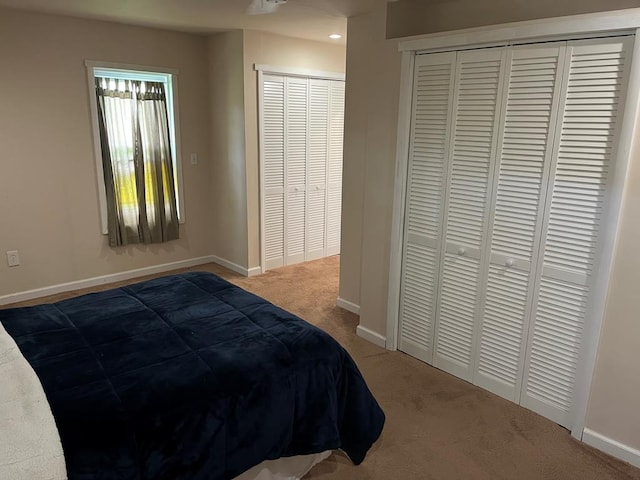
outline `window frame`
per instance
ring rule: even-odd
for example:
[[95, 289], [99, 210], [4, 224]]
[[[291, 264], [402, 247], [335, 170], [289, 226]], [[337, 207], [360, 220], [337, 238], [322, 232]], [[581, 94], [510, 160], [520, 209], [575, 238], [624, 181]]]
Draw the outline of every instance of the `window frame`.
[[108, 235], [107, 203], [100, 135], [99, 131], [97, 102], [95, 91], [95, 78], [107, 77], [134, 80], [162, 82], [167, 86], [166, 91], [169, 129], [174, 169], [178, 218], [180, 225], [185, 223], [184, 195], [179, 118], [178, 85], [178, 69], [85, 60], [87, 75], [92, 128], [94, 152], [98, 190], [101, 234]]

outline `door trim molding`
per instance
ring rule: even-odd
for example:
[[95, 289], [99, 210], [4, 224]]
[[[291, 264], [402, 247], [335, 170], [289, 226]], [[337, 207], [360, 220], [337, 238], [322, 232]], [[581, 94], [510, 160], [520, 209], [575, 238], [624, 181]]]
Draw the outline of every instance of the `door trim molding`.
[[606, 301], [613, 264], [626, 176], [631, 155], [640, 102], [640, 8], [525, 22], [429, 35], [400, 42], [398, 49], [404, 53], [401, 74], [395, 184], [394, 188], [388, 301], [387, 312], [387, 349], [397, 350], [398, 338], [403, 235], [411, 117], [411, 106], [413, 91], [413, 67], [418, 51], [445, 49], [463, 49], [487, 46], [491, 42], [506, 45], [533, 39], [540, 41], [595, 36], [635, 34], [626, 99], [618, 143], [618, 151], [612, 162], [615, 166], [611, 183], [610, 209], [603, 231], [600, 265], [601, 273], [593, 288], [593, 309], [584, 332], [582, 357], [584, 361], [583, 368], [576, 376], [573, 419], [571, 433], [576, 438], [582, 438], [601, 328], [605, 312]]
[[386, 349], [393, 351], [398, 349], [398, 341], [399, 314], [401, 291], [401, 282], [405, 211], [405, 202], [408, 170], [413, 96], [413, 86], [415, 63], [415, 54], [411, 52], [403, 52], [402, 57], [400, 94], [397, 139], [392, 225], [390, 249], [389, 284], [387, 307], [387, 324]]
[[640, 7], [620, 10], [534, 20], [480, 27], [408, 37], [399, 42], [398, 50], [414, 52], [420, 51], [455, 50], [536, 41], [567, 40], [614, 34], [620, 35], [633, 33], [640, 25]]
[[254, 64], [254, 69], [259, 72], [270, 74], [311, 78], [319, 79], [336, 80], [344, 81], [346, 77], [344, 73], [324, 71], [301, 68], [294, 67], [278, 66], [259, 64]]
[[257, 112], [258, 128], [258, 147], [259, 201], [259, 233], [260, 257], [261, 273], [265, 273], [267, 269], [265, 242], [265, 213], [264, 209], [265, 197], [264, 177], [265, 175], [264, 158], [265, 154], [264, 145], [264, 114], [263, 110], [264, 98], [264, 75], [263, 71], [257, 70], [258, 98]]

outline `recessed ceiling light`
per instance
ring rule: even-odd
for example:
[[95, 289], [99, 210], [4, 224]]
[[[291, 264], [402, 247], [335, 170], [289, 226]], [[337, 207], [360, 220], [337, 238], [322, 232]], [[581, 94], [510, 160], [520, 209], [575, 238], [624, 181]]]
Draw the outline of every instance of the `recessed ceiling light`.
[[341, 34], [333, 33], [335, 34], [331, 34], [330, 33], [329, 38], [334, 39], [341, 39], [342, 37], [342, 35]]

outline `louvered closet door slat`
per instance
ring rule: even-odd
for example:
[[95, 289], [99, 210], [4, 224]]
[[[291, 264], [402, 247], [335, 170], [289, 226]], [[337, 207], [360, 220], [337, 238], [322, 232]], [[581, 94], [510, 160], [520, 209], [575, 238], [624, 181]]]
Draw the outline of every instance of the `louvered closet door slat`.
[[263, 106], [262, 110], [263, 132], [262, 138], [263, 144], [263, 156], [264, 184], [263, 188], [264, 200], [264, 217], [265, 239], [264, 245], [265, 253], [266, 269], [276, 268], [284, 265], [284, 220], [285, 150], [285, 109], [284, 105], [285, 89], [283, 77], [264, 75], [263, 80]]
[[453, 81], [456, 53], [451, 53], [417, 56], [415, 64], [414, 91], [406, 204], [406, 212], [401, 283], [399, 349], [429, 363], [433, 362], [433, 333], [436, 304], [437, 278], [439, 259], [439, 248], [442, 226], [446, 171], [450, 135], [451, 111], [453, 95]]
[[593, 277], [597, 274], [599, 251], [599, 235], [602, 229], [609, 181], [624, 101], [632, 43], [630, 36], [568, 43], [567, 51], [565, 100], [561, 107], [561, 123], [557, 132], [549, 199], [547, 203], [539, 272], [537, 277], [533, 311], [521, 403], [564, 426], [571, 427], [574, 390]]
[[473, 366], [475, 337], [477, 330], [478, 298], [481, 276], [481, 253], [486, 245], [486, 228], [489, 214], [488, 207], [491, 191], [491, 182], [498, 131], [498, 106], [505, 52], [502, 48], [480, 51], [458, 52], [457, 57], [453, 127], [447, 183], [449, 187], [446, 198], [445, 225], [445, 245], [442, 251], [442, 262], [437, 315], [435, 365], [450, 373], [469, 381], [473, 379]]
[[329, 144], [327, 190], [327, 231], [326, 236], [327, 256], [340, 254], [341, 230], [342, 190], [343, 152], [344, 120], [345, 90], [345, 81], [331, 80], [330, 85], [330, 111]]
[[307, 190], [307, 231], [306, 260], [308, 261], [320, 258], [325, 256], [326, 223], [326, 195], [328, 158], [329, 124], [330, 81], [324, 80], [310, 79], [309, 84], [309, 144]]
[[285, 252], [287, 265], [305, 261], [306, 241], [306, 192], [307, 170], [308, 114], [308, 80], [290, 77], [286, 77], [287, 92], [286, 97], [286, 186], [285, 190], [286, 196], [285, 218], [286, 226], [286, 237]]
[[554, 106], [558, 103], [562, 78], [559, 69], [564, 56], [565, 47], [528, 46], [511, 49], [507, 55], [507, 82], [503, 94], [502, 118], [496, 169], [494, 176], [496, 188], [492, 199], [490, 229], [490, 264], [487, 271], [480, 318], [481, 325], [474, 383], [513, 401], [519, 400], [526, 343], [525, 336], [532, 296], [531, 280], [532, 262], [538, 250], [545, 192], [553, 145], [551, 134], [556, 122]]

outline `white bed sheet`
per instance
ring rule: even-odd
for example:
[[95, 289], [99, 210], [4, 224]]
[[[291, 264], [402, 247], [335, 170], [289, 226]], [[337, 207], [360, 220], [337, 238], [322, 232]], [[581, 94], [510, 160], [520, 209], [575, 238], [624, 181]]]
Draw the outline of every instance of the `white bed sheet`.
[[332, 453], [330, 450], [317, 454], [289, 457], [266, 461], [250, 469], [233, 480], [299, 480], [310, 471], [313, 466], [329, 457]]
[[55, 422], [39, 379], [20, 351], [13, 339], [0, 323], [0, 479], [23, 480], [66, 480], [67, 476], [62, 447]]

